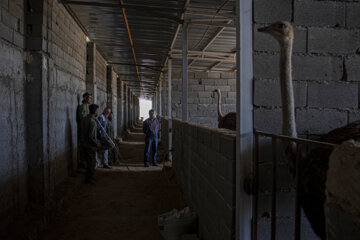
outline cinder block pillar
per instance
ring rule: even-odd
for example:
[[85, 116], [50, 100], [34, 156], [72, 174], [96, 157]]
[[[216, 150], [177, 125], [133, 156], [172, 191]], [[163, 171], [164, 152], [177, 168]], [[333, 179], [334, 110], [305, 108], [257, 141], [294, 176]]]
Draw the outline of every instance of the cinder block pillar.
[[127, 103], [128, 105], [127, 98], [127, 93], [128, 93], [127, 89], [127, 85], [125, 84], [124, 83], [123, 96], [123, 104], [124, 114], [124, 118], [123, 127], [125, 131], [127, 129], [128, 115], [128, 110]]
[[127, 89], [127, 114], [128, 112], [127, 116], [127, 120], [126, 124], [128, 125], [126, 125], [129, 130], [131, 126], [131, 91], [129, 87]]
[[108, 65], [107, 68], [107, 77], [106, 81], [107, 93], [107, 107], [111, 107], [109, 108], [113, 109], [113, 99], [112, 101], [113, 94], [113, 85], [112, 81], [113, 77], [113, 67], [110, 65]]
[[113, 113], [113, 119], [112, 124], [114, 132], [114, 137], [117, 137], [117, 119], [118, 115], [117, 108], [117, 79], [116, 74], [114, 71], [113, 66], [109, 65], [107, 67], [107, 107], [110, 107]]
[[132, 127], [134, 123], [134, 95], [131, 91], [131, 123], [130, 127]]
[[117, 108], [117, 119], [118, 129], [117, 131], [118, 137], [122, 137], [123, 131], [123, 120], [124, 116], [123, 99], [123, 83], [120, 78], [121, 77], [117, 77], [117, 103], [118, 101]]
[[50, 145], [49, 137], [50, 126], [54, 123], [50, 117], [51, 112], [50, 101], [49, 97], [51, 93], [48, 86], [53, 83], [53, 72], [54, 66], [53, 61], [48, 59], [48, 46], [46, 41], [51, 35], [47, 35], [46, 18], [47, 11], [46, 6], [43, 1], [31, 1], [32, 5], [27, 7], [32, 11], [25, 11], [25, 25], [28, 29], [26, 39], [26, 80], [25, 93], [26, 141], [28, 168], [28, 182], [29, 202], [39, 205], [46, 206], [51, 202], [49, 200], [54, 190], [54, 181], [52, 171], [52, 167], [50, 161]]
[[95, 102], [97, 98], [96, 73], [96, 44], [93, 42], [89, 42], [87, 45], [87, 54], [86, 73], [86, 91], [92, 93], [93, 93], [93, 98]]

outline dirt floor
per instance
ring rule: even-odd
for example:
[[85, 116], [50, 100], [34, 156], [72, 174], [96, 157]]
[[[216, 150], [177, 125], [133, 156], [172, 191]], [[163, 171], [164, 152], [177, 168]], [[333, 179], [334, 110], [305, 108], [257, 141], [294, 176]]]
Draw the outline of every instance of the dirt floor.
[[119, 240], [162, 240], [157, 224], [157, 216], [174, 208], [182, 209], [185, 205], [179, 187], [171, 180], [170, 184], [168, 180], [172, 174], [171, 170], [164, 170], [162, 165], [155, 167], [145, 168], [143, 165], [144, 134], [140, 133], [140, 129], [135, 129], [134, 132], [129, 134], [126, 141], [119, 144], [121, 160], [127, 162], [131, 171], [130, 173], [124, 165], [116, 166], [111, 170], [99, 168], [96, 171], [96, 185], [91, 185], [83, 184], [74, 196], [71, 196], [69, 202], [62, 212], [47, 228], [39, 239], [48, 240]]

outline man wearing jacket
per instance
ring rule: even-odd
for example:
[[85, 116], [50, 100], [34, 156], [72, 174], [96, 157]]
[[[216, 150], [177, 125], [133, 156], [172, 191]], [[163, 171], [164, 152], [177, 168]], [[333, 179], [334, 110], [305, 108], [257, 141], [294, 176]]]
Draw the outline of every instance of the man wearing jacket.
[[94, 174], [95, 174], [96, 157], [96, 153], [98, 149], [101, 145], [98, 139], [97, 133], [98, 129], [96, 118], [98, 113], [99, 106], [95, 104], [91, 104], [89, 107], [89, 114], [85, 117], [83, 127], [80, 129], [82, 130], [81, 137], [81, 143], [84, 148], [84, 153], [86, 161], [86, 166], [85, 183], [92, 184], [95, 182]]
[[149, 112], [149, 118], [144, 121], [143, 126], [143, 132], [146, 136], [145, 140], [144, 161], [144, 165], [145, 167], [149, 167], [149, 159], [151, 147], [152, 147], [153, 153], [153, 164], [154, 166], [158, 166], [156, 161], [157, 155], [158, 138], [159, 124], [158, 120], [156, 118], [156, 114], [155, 112], [152, 108]]
[[81, 135], [83, 131], [82, 130], [84, 124], [84, 120], [87, 116], [89, 113], [89, 106], [92, 102], [92, 94], [87, 92], [85, 93], [84, 93], [82, 97], [83, 97], [82, 104], [78, 106], [77, 111], [76, 117], [78, 130], [78, 143], [79, 141], [78, 148], [78, 167], [81, 168], [85, 168], [86, 166], [86, 161], [85, 157], [86, 153], [84, 153], [84, 149], [80, 142], [81, 142]]

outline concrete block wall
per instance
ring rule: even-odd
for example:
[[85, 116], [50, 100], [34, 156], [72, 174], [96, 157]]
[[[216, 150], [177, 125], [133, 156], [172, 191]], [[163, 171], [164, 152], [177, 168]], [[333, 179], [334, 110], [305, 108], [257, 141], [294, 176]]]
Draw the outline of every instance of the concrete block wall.
[[[2, 129], [0, 136], [0, 143], [2, 147], [0, 154], [0, 203], [2, 207], [0, 211], [0, 230], [2, 234], [7, 225], [23, 214], [28, 206], [36, 206], [37, 214], [44, 214], [44, 219], [50, 215], [54, 202], [54, 195], [59, 184], [63, 182], [76, 167], [77, 161], [77, 135], [76, 112], [77, 107], [80, 103], [82, 94], [86, 91], [90, 80], [92, 85], [92, 92], [96, 93], [94, 89], [98, 83], [99, 93], [98, 101], [102, 108], [106, 106], [107, 100], [106, 67], [106, 61], [94, 47], [96, 62], [91, 69], [88, 64], [86, 36], [62, 4], [56, 0], [39, 1], [1, 0], [0, 5], [0, 98], [4, 106], [0, 114], [0, 122]], [[111, 85], [111, 93], [115, 118], [117, 113], [118, 92], [116, 74], [112, 70]], [[87, 70], [93, 71], [93, 75], [90, 79]], [[26, 37], [24, 27], [27, 26]], [[96, 72], [96, 81], [93, 80]]]
[[355, 13], [360, 7], [360, 3], [351, 1], [332, 1], [294, 0], [292, 5], [290, 0], [287, 4], [280, 0], [269, 3], [265, 0], [254, 0], [254, 68], [255, 90], [254, 97], [255, 113], [255, 129], [280, 133], [279, 122], [277, 117], [281, 108], [279, 80], [279, 50], [278, 43], [270, 36], [262, 33], [258, 33], [256, 29], [277, 20], [287, 20], [292, 22], [295, 30], [293, 65], [293, 73], [296, 108], [296, 118], [299, 134], [307, 136], [327, 133], [334, 128], [342, 126], [356, 119], [349, 117], [359, 112], [359, 85], [360, 73], [357, 66], [360, 62], [359, 51], [359, 42], [360, 26], [356, 23], [359, 19]]
[[203, 126], [191, 123], [185, 123], [174, 118], [173, 123], [173, 146], [174, 150], [173, 155], [173, 165], [178, 179], [188, 203], [197, 213], [199, 217], [199, 229], [201, 238], [209, 240], [229, 240], [234, 239], [235, 203], [235, 159], [236, 151], [235, 146], [236, 136], [233, 131]]
[[165, 152], [167, 152], [169, 148], [169, 125], [168, 118], [166, 117], [161, 117], [160, 124], [161, 131], [160, 135], [161, 143]]
[[168, 81], [167, 74], [165, 74], [165, 79], [162, 80], [161, 83], [162, 86], [161, 87], [162, 92], [161, 97], [162, 112], [162, 116], [168, 116]]
[[[305, 0], [284, 1], [278, 0], [273, 1], [259, 0], [254, 0], [254, 121], [255, 129], [275, 133], [281, 133], [281, 108], [279, 78], [279, 46], [275, 39], [268, 35], [256, 32], [258, 28], [279, 20], [291, 21], [294, 27], [295, 33], [293, 55], [293, 73], [297, 129], [300, 137], [307, 137], [316, 138], [316, 135], [324, 134], [333, 129], [360, 119], [359, 108], [359, 85], [360, 73], [357, 68], [359, 61], [360, 28], [359, 23], [360, 3], [356, 1], [327, 1]], [[294, 183], [288, 169], [286, 161], [279, 159], [279, 182], [278, 217], [279, 227], [278, 234], [282, 233], [279, 239], [287, 239], [293, 232]], [[260, 230], [259, 239], [269, 239], [269, 224], [270, 202], [269, 189], [271, 181], [271, 144], [269, 140], [261, 139], [261, 153], [260, 178], [264, 178], [260, 187], [261, 196], [259, 204]], [[318, 239], [312, 232], [306, 219], [304, 219], [302, 233], [303, 239]]]
[[48, 5], [49, 11], [47, 17], [51, 19], [51, 25], [49, 25], [49, 51], [51, 60], [54, 64], [54, 68], [52, 69], [53, 75], [50, 79], [48, 88], [49, 96], [49, 112], [50, 124], [49, 129], [50, 153], [49, 157], [55, 173], [53, 177], [54, 185], [56, 186], [65, 180], [69, 175], [77, 166], [77, 134], [76, 111], [78, 104], [81, 104], [79, 100], [85, 89], [86, 67], [86, 36], [64, 7], [55, 0]]
[[3, 107], [0, 113], [0, 124], [1, 128], [0, 141], [1, 148], [0, 155], [0, 206], [0, 232], [6, 227], [5, 223], [13, 221], [14, 218], [24, 212], [28, 200], [27, 193], [27, 170], [25, 125], [25, 65], [24, 42], [24, 26], [23, 1], [6, 1], [0, 1], [0, 98]]
[[[222, 111], [224, 115], [235, 110], [236, 97], [235, 96], [236, 88], [235, 73], [223, 72], [224, 73], [210, 72], [209, 73], [203, 72], [188, 72], [188, 110], [189, 122], [197, 123], [208, 126], [217, 127], [218, 122], [217, 107], [217, 95], [213, 91], [218, 88], [222, 91]], [[173, 72], [172, 79], [172, 109], [173, 117], [177, 118], [181, 118], [181, 104], [182, 82], [182, 76], [181, 72]], [[168, 109], [166, 107], [162, 109]]]
[[103, 109], [107, 106], [107, 82], [106, 78], [107, 70], [107, 63], [106, 59], [102, 56], [100, 52], [97, 50], [95, 54], [96, 80], [96, 88], [97, 86], [96, 93], [96, 104], [98, 104], [100, 108], [99, 109], [102, 113]]

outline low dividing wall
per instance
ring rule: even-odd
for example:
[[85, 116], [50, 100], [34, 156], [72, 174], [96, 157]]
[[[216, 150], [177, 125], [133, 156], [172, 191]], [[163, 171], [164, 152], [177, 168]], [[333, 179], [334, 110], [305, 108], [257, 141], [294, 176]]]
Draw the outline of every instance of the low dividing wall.
[[164, 150], [167, 151], [169, 147], [168, 148], [169, 140], [168, 142], [169, 136], [169, 129], [168, 118], [161, 118], [160, 124], [161, 128], [160, 136], [161, 138], [161, 143], [163, 147]]
[[229, 240], [234, 239], [235, 203], [235, 157], [236, 153], [235, 148], [236, 137], [235, 132], [223, 129], [212, 128], [184, 122], [174, 119], [173, 122], [173, 164], [177, 177], [188, 203], [197, 213], [199, 217], [199, 225], [200, 237], [207, 240]]

